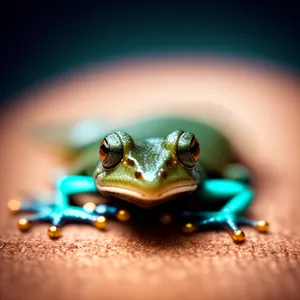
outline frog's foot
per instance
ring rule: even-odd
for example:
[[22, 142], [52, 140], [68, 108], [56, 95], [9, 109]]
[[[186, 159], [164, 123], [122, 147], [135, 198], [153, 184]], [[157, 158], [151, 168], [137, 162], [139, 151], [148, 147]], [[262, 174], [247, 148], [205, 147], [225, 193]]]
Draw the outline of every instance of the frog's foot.
[[97, 229], [106, 229], [107, 225], [107, 218], [116, 218], [121, 221], [126, 221], [130, 218], [130, 214], [125, 210], [119, 209], [114, 206], [103, 204], [97, 206], [94, 204], [88, 203], [81, 207], [67, 205], [61, 206], [54, 203], [37, 202], [27, 202], [23, 203], [17, 200], [11, 200], [8, 204], [9, 209], [14, 213], [23, 212], [35, 212], [35, 214], [22, 218], [18, 222], [18, 228], [22, 231], [28, 231], [33, 223], [38, 222], [46, 222], [51, 224], [48, 230], [48, 236], [53, 239], [61, 237], [61, 226], [65, 223], [85, 223], [94, 225]]
[[[265, 233], [268, 231], [269, 225], [267, 222], [262, 220], [260, 221], [251, 220], [244, 217], [239, 216], [232, 213], [224, 212], [200, 212], [186, 211], [182, 213], [181, 212], [179, 220], [188, 220], [182, 227], [182, 231], [185, 233], [192, 233], [198, 230], [216, 227], [222, 227], [228, 231], [229, 231], [234, 242], [239, 243], [245, 241], [246, 237], [245, 233], [240, 229], [239, 229], [238, 225], [246, 225], [254, 227], [261, 233]], [[176, 220], [179, 216], [175, 216]], [[167, 219], [170, 220], [169, 216]]]

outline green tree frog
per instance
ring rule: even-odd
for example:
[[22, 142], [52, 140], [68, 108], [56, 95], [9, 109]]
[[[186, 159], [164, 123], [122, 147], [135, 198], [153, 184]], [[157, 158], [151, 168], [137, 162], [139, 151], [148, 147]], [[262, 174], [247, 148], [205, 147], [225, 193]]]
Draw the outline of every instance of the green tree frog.
[[[132, 211], [152, 214], [159, 206], [161, 214], [156, 217], [164, 224], [171, 223], [181, 226], [183, 232], [189, 233], [210, 227], [219, 227], [227, 229], [236, 243], [245, 241], [245, 233], [237, 226], [242, 225], [254, 226], [259, 232], [267, 232], [268, 222], [251, 220], [243, 216], [254, 198], [254, 192], [248, 183], [250, 176], [246, 168], [238, 164], [232, 164], [233, 154], [230, 144], [221, 132], [203, 122], [175, 117], [161, 117], [132, 124], [120, 129], [110, 127], [106, 128], [100, 122], [88, 121], [79, 123], [66, 133], [56, 127], [53, 137], [49, 131], [43, 134], [49, 139], [61, 140], [68, 148], [73, 150], [74, 159], [69, 169], [69, 175], [60, 177], [55, 183], [52, 203], [39, 200], [22, 202], [12, 199], [8, 204], [11, 211], [18, 212], [30, 211], [35, 213], [19, 220], [18, 226], [21, 231], [29, 230], [31, 224], [38, 221], [49, 222], [48, 237], [53, 238], [60, 238], [62, 223], [79, 222], [91, 224], [100, 229], [106, 229], [108, 219], [114, 218], [121, 221], [127, 221], [133, 216]], [[74, 205], [70, 200], [70, 196], [84, 193], [100, 193], [111, 202], [104, 204], [89, 202], [82, 206]], [[198, 204], [191, 209], [184, 206], [189, 202]], [[207, 209], [207, 204], [217, 205], [218, 209]]]

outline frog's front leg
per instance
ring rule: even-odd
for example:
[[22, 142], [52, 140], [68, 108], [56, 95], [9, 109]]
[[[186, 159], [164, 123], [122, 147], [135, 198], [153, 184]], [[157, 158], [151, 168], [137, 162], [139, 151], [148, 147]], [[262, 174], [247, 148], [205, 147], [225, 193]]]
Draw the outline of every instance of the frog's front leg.
[[61, 236], [61, 227], [63, 223], [67, 222], [88, 223], [93, 225], [100, 229], [105, 229], [107, 224], [107, 217], [116, 217], [121, 220], [126, 216], [126, 211], [120, 210], [114, 206], [103, 204], [93, 207], [90, 203], [81, 207], [69, 205], [69, 197], [72, 195], [82, 193], [90, 193], [97, 192], [96, 186], [92, 177], [82, 176], [66, 176], [57, 181], [54, 194], [54, 201], [50, 203], [49, 202], [41, 201], [26, 202], [22, 203], [16, 200], [10, 201], [8, 205], [11, 211], [16, 212], [25, 212], [30, 211], [36, 213], [25, 218], [21, 218], [18, 223], [18, 228], [22, 231], [28, 230], [32, 222], [48, 222], [52, 224], [48, 230], [48, 236], [52, 238], [57, 238]]
[[196, 196], [199, 201], [229, 201], [218, 211], [209, 212], [189, 211], [184, 211], [181, 215], [184, 219], [193, 221], [186, 223], [183, 227], [183, 231], [189, 233], [196, 231], [198, 229], [215, 226], [220, 226], [230, 231], [232, 238], [235, 242], [241, 242], [245, 240], [245, 235], [243, 231], [238, 228], [238, 225], [249, 225], [254, 227], [261, 232], [266, 232], [268, 229], [268, 223], [264, 221], [258, 221], [250, 220], [242, 216], [252, 202], [254, 196], [254, 192], [251, 188], [244, 184], [236, 181], [223, 179], [204, 180], [202, 187], [197, 192]]

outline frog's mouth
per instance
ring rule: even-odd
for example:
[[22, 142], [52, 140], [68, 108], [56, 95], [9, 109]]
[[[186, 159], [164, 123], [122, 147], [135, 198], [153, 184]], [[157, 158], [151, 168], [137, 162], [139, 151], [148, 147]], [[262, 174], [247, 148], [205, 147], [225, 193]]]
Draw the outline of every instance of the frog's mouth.
[[148, 208], [166, 201], [177, 197], [182, 194], [190, 193], [196, 189], [198, 185], [194, 184], [190, 185], [175, 187], [161, 192], [145, 191], [141, 192], [120, 187], [106, 186], [101, 186], [97, 185], [99, 191], [103, 194], [107, 194], [117, 198], [119, 198], [146, 208]]

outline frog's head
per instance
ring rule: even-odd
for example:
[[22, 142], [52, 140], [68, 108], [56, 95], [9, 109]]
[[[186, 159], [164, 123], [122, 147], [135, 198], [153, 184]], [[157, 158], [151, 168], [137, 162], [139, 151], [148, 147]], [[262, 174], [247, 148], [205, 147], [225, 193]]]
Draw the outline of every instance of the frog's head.
[[103, 194], [107, 194], [146, 207], [150, 207], [185, 193], [189, 193], [195, 190], [201, 179], [200, 169], [197, 161], [200, 154], [200, 146], [193, 134], [178, 130], [173, 132], [163, 139], [159, 138], [148, 139], [142, 142], [134, 142], [133, 138], [125, 132], [120, 131], [107, 135], [102, 142], [100, 148], [100, 161], [95, 173], [95, 181], [99, 190]]

